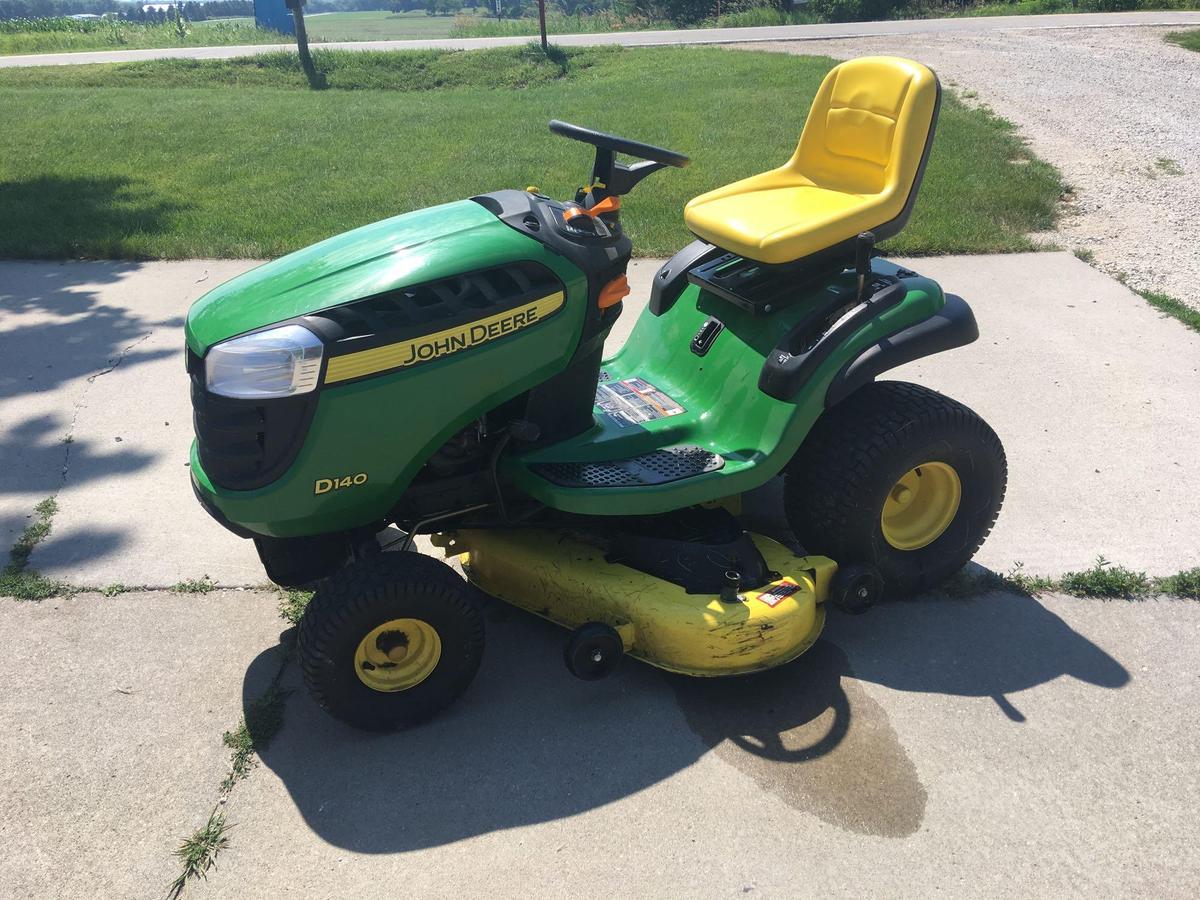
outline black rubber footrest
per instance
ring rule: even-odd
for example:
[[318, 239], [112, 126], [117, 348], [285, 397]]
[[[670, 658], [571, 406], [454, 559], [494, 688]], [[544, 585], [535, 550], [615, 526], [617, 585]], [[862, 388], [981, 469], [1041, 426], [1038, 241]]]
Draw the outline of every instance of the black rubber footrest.
[[725, 461], [722, 456], [697, 446], [680, 446], [657, 450], [640, 456], [626, 459], [595, 462], [557, 462], [536, 464], [530, 467], [536, 474], [557, 485], [582, 488], [647, 486], [671, 482], [718, 470], [723, 467]]

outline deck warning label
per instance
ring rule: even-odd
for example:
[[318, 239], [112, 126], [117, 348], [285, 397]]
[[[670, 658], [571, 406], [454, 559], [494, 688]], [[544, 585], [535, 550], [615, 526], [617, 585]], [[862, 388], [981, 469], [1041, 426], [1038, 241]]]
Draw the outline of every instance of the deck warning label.
[[597, 387], [595, 402], [597, 407], [621, 428], [683, 413], [685, 409], [669, 396], [648, 382], [638, 378], [629, 378], [618, 381], [611, 381], [604, 377], [608, 373], [602, 373], [601, 380]]
[[800, 590], [800, 585], [795, 583], [783, 582], [772, 586], [769, 590], [761, 592], [757, 595], [757, 599], [764, 603], [772, 609], [789, 596], [791, 596]]

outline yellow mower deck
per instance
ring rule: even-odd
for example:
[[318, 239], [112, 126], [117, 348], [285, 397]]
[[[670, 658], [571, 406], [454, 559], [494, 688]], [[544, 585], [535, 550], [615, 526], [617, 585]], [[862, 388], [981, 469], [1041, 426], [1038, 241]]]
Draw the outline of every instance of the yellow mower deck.
[[772, 571], [782, 573], [779, 579], [756, 590], [743, 591], [743, 602], [723, 603], [717, 595], [687, 594], [682, 587], [623, 565], [606, 561], [602, 549], [571, 533], [556, 530], [518, 529], [479, 531], [466, 530], [434, 540], [449, 553], [461, 553], [469, 579], [483, 591], [571, 629], [593, 621], [613, 626], [620, 635], [627, 653], [660, 668], [694, 676], [719, 676], [754, 672], [787, 663], [807, 650], [819, 636], [825, 620], [824, 604], [837, 564], [821, 556], [798, 557], [781, 544], [760, 535], [751, 536]]

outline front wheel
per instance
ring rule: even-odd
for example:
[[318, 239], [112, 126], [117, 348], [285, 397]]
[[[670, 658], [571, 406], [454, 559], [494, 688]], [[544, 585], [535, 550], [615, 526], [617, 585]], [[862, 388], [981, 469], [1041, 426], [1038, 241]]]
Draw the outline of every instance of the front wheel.
[[864, 563], [874, 567], [883, 578], [888, 595], [920, 592], [940, 583], [968, 563], [993, 526], [1005, 492], [1007, 473], [1004, 449], [994, 431], [972, 410], [930, 389], [904, 382], [877, 382], [864, 387], [823, 414], [787, 468], [784, 492], [785, 513], [792, 530], [808, 552], [827, 555], [840, 563]]
[[331, 715], [361, 729], [385, 731], [422, 722], [452, 703], [468, 687], [480, 664], [484, 642], [483, 618], [468, 596], [465, 582], [443, 563], [414, 552], [381, 553], [349, 565], [321, 583], [300, 622], [298, 641], [300, 667], [306, 684], [317, 703]]

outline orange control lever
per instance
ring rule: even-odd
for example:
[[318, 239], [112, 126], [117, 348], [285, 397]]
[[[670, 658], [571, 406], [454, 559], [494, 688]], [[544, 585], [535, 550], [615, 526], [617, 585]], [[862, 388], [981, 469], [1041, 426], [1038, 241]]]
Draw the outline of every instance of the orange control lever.
[[604, 199], [589, 209], [581, 207], [572, 207], [565, 210], [563, 214], [564, 221], [568, 221], [580, 215], [587, 215], [594, 218], [598, 216], [619, 211], [620, 207], [620, 196], [613, 195]]
[[604, 309], [614, 305], [631, 292], [626, 275], [622, 274], [612, 280], [601, 289], [598, 298], [598, 308]]

